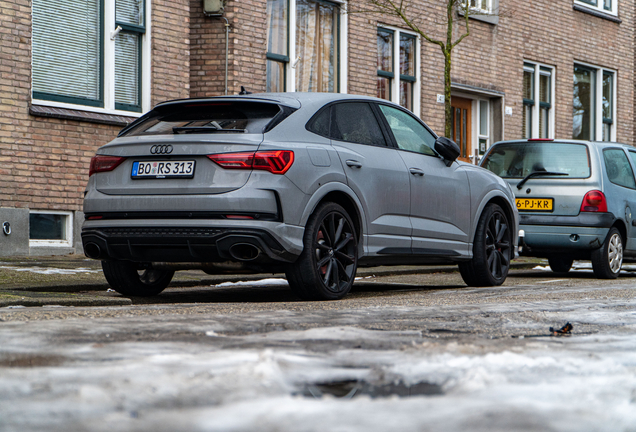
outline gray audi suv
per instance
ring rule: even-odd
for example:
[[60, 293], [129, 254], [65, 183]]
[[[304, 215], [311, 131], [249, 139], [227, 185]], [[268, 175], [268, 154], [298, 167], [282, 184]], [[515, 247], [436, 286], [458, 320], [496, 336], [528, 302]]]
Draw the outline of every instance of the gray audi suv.
[[157, 295], [168, 286], [176, 270], [201, 269], [209, 273], [248, 271], [286, 274], [291, 289], [302, 299], [340, 299], [350, 291], [358, 266], [395, 265], [458, 264], [464, 281], [471, 286], [502, 285], [516, 252], [518, 216], [511, 187], [499, 177], [481, 168], [455, 160], [460, 152], [455, 142], [438, 136], [410, 111], [384, 100], [352, 95], [317, 93], [274, 93], [192, 99], [163, 102], [121, 131], [116, 139], [99, 149], [92, 159], [84, 203], [85, 220], [81, 235], [86, 256], [101, 260], [105, 276], [112, 288], [128, 297]]

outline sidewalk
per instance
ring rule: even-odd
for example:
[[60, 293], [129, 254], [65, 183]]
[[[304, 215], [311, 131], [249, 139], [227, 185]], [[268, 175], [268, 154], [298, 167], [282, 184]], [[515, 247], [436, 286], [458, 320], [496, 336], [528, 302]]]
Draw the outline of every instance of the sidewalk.
[[[61, 306], [112, 306], [132, 304], [131, 300], [114, 292], [109, 292], [109, 286], [101, 272], [101, 262], [85, 258], [82, 254], [62, 256], [10, 258], [0, 259], [0, 307]], [[280, 274], [234, 274], [210, 275], [198, 270], [177, 271], [170, 287], [212, 286], [225, 282], [254, 281], [272, 277], [285, 278]], [[357, 277], [416, 274], [445, 273], [457, 271], [457, 265], [450, 266], [403, 266], [358, 268]], [[540, 260], [528, 258], [521, 258], [512, 262], [512, 269], [531, 268], [539, 264]]]

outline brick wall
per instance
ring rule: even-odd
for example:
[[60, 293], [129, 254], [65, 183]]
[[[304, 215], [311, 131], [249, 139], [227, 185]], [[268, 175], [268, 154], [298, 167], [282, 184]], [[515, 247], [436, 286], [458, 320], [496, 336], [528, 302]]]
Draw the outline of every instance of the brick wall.
[[31, 6], [28, 0], [3, 1], [0, 12], [4, 18], [0, 31], [2, 41], [0, 60], [0, 154], [0, 207], [21, 207], [44, 210], [80, 210], [82, 194], [87, 179], [88, 163], [97, 146], [107, 142], [116, 134], [118, 128], [75, 121], [30, 116], [29, 112], [31, 83]]
[[[225, 19], [204, 16], [201, 0], [190, 0], [190, 35], [191, 39], [190, 50], [190, 97], [202, 97], [220, 95], [224, 95], [225, 67]], [[233, 47], [234, 32], [231, 27], [229, 43]], [[225, 14], [226, 18], [230, 15], [229, 11]], [[234, 18], [229, 16], [228, 20]]]
[[191, 67], [190, 54], [190, 8], [191, 4], [190, 0], [152, 0], [152, 106], [162, 101], [170, 99], [185, 98], [190, 97], [190, 71]]
[[501, 3], [505, 8], [497, 26], [471, 20], [471, 36], [458, 46], [453, 57], [453, 80], [483, 87], [489, 87], [505, 91], [505, 105], [513, 108], [513, 115], [505, 117], [505, 139], [512, 139], [521, 137], [522, 87], [523, 61], [528, 60], [554, 66], [556, 75], [554, 100], [555, 118], [555, 137], [560, 138], [572, 138], [573, 65], [577, 61], [617, 71], [618, 92], [617, 101], [617, 140], [634, 145], [634, 47], [634, 5], [630, 2], [619, 2], [619, 12], [620, 24], [582, 12], [573, 10], [572, 1], [556, 2], [549, 0], [539, 0], [531, 2], [517, 0]]
[[[501, 1], [502, 13], [496, 25], [470, 19], [471, 35], [453, 50], [451, 80], [456, 83], [504, 93], [504, 105], [513, 109], [513, 116], [505, 116], [504, 139], [520, 138], [522, 131], [522, 81], [524, 60], [555, 66], [555, 92], [553, 105], [555, 112], [555, 137], [560, 138], [572, 138], [573, 65], [575, 61], [616, 70], [618, 86], [616, 126], [618, 141], [634, 144], [634, 4], [630, 2], [619, 2], [619, 23], [574, 10], [572, 0], [557, 2], [550, 0], [527, 1], [523, 0]], [[349, 93], [375, 95], [376, 58], [375, 27], [381, 23], [407, 29], [404, 24], [391, 17], [365, 14], [349, 16]], [[421, 116], [437, 133], [443, 133], [444, 121], [444, 105], [436, 103], [436, 95], [444, 92], [444, 59], [439, 47], [421, 40]], [[430, 0], [425, 2], [412, 2], [411, 9], [419, 26], [436, 39], [445, 40], [445, 27], [433, 24], [435, 20], [444, 21], [444, 3]], [[455, 29], [454, 38], [458, 37], [464, 29], [463, 18], [457, 18], [459, 26]]]
[[[61, 210], [72, 211], [81, 210], [83, 193], [87, 179], [89, 163], [97, 148], [113, 139], [122, 127], [93, 122], [30, 115], [29, 111], [31, 100], [31, 2], [27, 0], [7, 0], [0, 3], [0, 13], [3, 19], [0, 28], [0, 36], [2, 43], [0, 50], [0, 207], [19, 207], [37, 210]], [[167, 99], [189, 97], [189, 0], [153, 0], [152, 45], [152, 104]]]
[[[572, 68], [575, 61], [617, 70], [618, 106], [616, 121], [619, 140], [634, 145], [634, 5], [625, 1], [619, 4], [619, 23], [574, 10], [571, 2], [509, 0], [501, 4], [507, 8], [496, 26], [471, 19], [471, 35], [454, 50], [452, 80], [457, 83], [499, 91], [505, 94], [504, 104], [513, 110], [513, 116], [505, 116], [505, 138], [518, 138], [521, 133], [523, 60], [541, 62], [555, 67], [556, 91], [554, 102], [557, 137], [570, 138], [572, 128]], [[121, 127], [70, 118], [63, 119], [30, 115], [31, 9], [30, 0], [5, 0], [0, 5], [3, 20], [0, 29], [0, 207], [26, 207], [34, 209], [80, 210], [89, 161], [95, 150], [113, 138]], [[203, 16], [200, 0], [152, 0], [152, 105], [167, 99], [219, 95], [224, 93], [225, 55], [225, 19]], [[228, 0], [225, 16], [230, 24], [228, 78], [228, 94], [236, 94], [242, 85], [252, 92], [265, 91], [266, 45], [266, 0]], [[398, 21], [387, 16], [349, 15], [348, 20], [348, 92], [356, 94], [375, 95], [376, 75], [376, 25], [381, 24], [405, 27]], [[443, 59], [439, 47], [422, 41], [420, 58], [422, 118], [438, 132], [443, 130], [444, 117], [443, 106], [435, 101], [436, 95], [443, 93]], [[415, 4], [422, 28], [436, 28], [431, 23], [443, 13], [443, 4], [430, 0]], [[444, 37], [439, 31], [433, 36]]]

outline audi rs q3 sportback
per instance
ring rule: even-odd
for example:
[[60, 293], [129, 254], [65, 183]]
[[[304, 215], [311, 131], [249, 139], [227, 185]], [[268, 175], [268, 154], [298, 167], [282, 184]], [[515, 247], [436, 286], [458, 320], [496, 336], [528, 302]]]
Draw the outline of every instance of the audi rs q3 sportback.
[[632, 208], [636, 211], [636, 181], [633, 173], [636, 168], [636, 149], [628, 145], [611, 142], [598, 142], [551, 139], [532, 139], [528, 140], [503, 141], [494, 144], [482, 160], [481, 165], [505, 179], [514, 188], [520, 219], [520, 227], [523, 234], [521, 255], [547, 258], [553, 272], [564, 273], [569, 272], [574, 260], [591, 260], [593, 272], [597, 278], [610, 279], [618, 277], [624, 259], [632, 261], [636, 260], [636, 220], [633, 215]]
[[518, 221], [513, 192], [506, 182], [487, 170], [455, 160], [460, 152], [455, 142], [439, 137], [418, 118], [399, 106], [380, 99], [340, 94], [310, 93], [256, 94], [163, 102], [121, 131], [116, 139], [99, 149], [92, 159], [84, 203], [85, 220], [81, 235], [86, 256], [101, 260], [104, 273], [111, 286], [125, 296], [154, 296], [167, 287], [176, 270], [196, 268], [212, 273], [242, 270], [256, 272], [285, 273], [292, 290], [302, 299], [338, 299], [350, 292], [358, 266], [457, 263], [466, 283], [477, 287], [503, 284], [516, 251]]

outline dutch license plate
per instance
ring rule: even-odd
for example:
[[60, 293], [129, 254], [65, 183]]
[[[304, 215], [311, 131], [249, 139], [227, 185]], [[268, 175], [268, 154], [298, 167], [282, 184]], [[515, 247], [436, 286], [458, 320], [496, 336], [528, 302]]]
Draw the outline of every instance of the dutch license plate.
[[144, 162], [134, 161], [131, 175], [133, 179], [144, 178], [154, 178], [158, 179], [169, 178], [193, 178], [195, 167], [195, 161], [150, 161]]
[[518, 211], [528, 211], [549, 212], [553, 211], [553, 198], [516, 198], [516, 204]]

